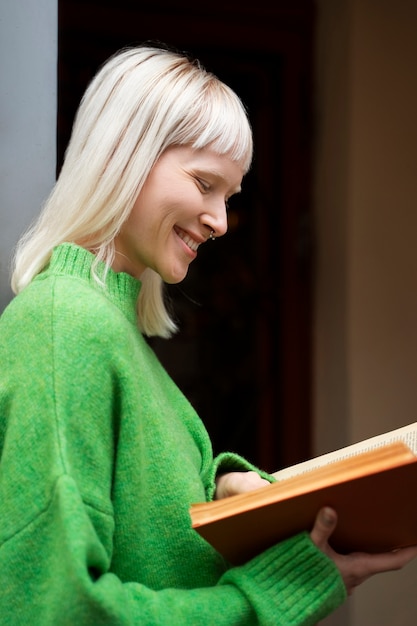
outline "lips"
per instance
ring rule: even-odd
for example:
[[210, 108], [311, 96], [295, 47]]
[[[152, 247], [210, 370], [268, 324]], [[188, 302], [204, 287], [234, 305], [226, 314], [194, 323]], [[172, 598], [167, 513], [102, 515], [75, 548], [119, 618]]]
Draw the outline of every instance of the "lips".
[[175, 228], [176, 233], [193, 252], [196, 252], [200, 244], [195, 240], [187, 233], [179, 228]]

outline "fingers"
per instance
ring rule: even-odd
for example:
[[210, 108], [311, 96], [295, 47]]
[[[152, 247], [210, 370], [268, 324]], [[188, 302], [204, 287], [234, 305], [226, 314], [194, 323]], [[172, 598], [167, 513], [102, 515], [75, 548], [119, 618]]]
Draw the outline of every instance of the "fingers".
[[417, 556], [417, 546], [402, 549], [390, 552], [375, 554], [356, 552], [344, 555], [336, 553], [329, 545], [329, 540], [337, 524], [337, 512], [329, 507], [324, 507], [318, 513], [310, 536], [314, 544], [333, 560], [343, 579], [348, 595], [351, 595], [356, 587], [372, 576], [379, 573], [401, 569]]
[[255, 490], [270, 484], [267, 480], [263, 478], [253, 471], [247, 471], [249, 472], [239, 473], [240, 483], [240, 492], [249, 491]]
[[363, 558], [367, 558], [367, 562], [369, 575], [373, 575], [387, 571], [399, 570], [409, 563], [412, 560], [417, 557], [417, 546], [412, 546], [414, 547], [404, 548], [390, 552], [371, 555], [359, 555]]
[[351, 595], [356, 588], [369, 578], [380, 573], [402, 569], [408, 562], [417, 557], [417, 547], [411, 547], [391, 552], [375, 554], [370, 554], [358, 552], [345, 555], [339, 555], [334, 552], [333, 559], [340, 572], [345, 584], [348, 595]]
[[413, 547], [404, 548], [398, 551], [398, 553], [393, 553], [397, 555], [397, 564], [398, 568], [401, 568], [413, 560], [417, 557], [417, 546], [411, 546]]
[[232, 472], [218, 476], [216, 480], [216, 492], [215, 499], [219, 499], [230, 496], [250, 491], [269, 485], [268, 481], [260, 476], [254, 471], [248, 471], [246, 472]]
[[337, 524], [337, 514], [331, 507], [323, 507], [317, 514], [314, 526], [310, 534], [310, 536], [315, 545], [327, 553], [329, 551], [328, 540], [335, 529]]

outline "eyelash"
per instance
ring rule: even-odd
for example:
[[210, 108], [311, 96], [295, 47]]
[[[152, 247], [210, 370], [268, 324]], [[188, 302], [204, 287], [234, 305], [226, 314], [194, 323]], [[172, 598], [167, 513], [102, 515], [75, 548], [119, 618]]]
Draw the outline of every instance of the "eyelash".
[[204, 181], [198, 178], [196, 179], [200, 187], [204, 193], [206, 193], [210, 191], [210, 185], [208, 184]]
[[[208, 193], [210, 190], [210, 185], [208, 184], [204, 181], [202, 179], [196, 178], [197, 182], [203, 193]], [[227, 199], [225, 199], [225, 205], [227, 211], [229, 208], [229, 200]]]

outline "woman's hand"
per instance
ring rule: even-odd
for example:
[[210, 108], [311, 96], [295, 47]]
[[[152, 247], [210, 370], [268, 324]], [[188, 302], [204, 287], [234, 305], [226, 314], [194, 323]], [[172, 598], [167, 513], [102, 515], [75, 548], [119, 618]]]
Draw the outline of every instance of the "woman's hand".
[[245, 472], [232, 472], [217, 476], [215, 499], [221, 499], [230, 496], [254, 490], [270, 484], [267, 480], [262, 478], [254, 471], [249, 471]]
[[386, 553], [372, 554], [360, 552], [354, 552], [346, 555], [342, 555], [334, 551], [330, 546], [328, 541], [337, 524], [337, 514], [333, 509], [326, 507], [319, 511], [313, 528], [310, 534], [312, 541], [328, 556], [332, 559], [339, 570], [345, 584], [348, 595], [352, 594], [353, 590], [367, 579], [378, 573], [400, 569], [417, 556], [417, 546], [402, 549]]

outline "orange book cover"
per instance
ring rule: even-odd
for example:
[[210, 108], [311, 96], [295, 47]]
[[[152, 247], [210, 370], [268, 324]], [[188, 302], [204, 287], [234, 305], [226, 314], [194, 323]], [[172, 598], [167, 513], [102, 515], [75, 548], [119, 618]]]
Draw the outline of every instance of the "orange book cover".
[[417, 543], [417, 457], [414, 449], [417, 429], [417, 423], [387, 434], [379, 436], [276, 473], [277, 482], [254, 491], [211, 502], [193, 504], [190, 511], [193, 528], [226, 558], [233, 564], [240, 564], [276, 543], [303, 530], [310, 531], [319, 507], [329, 505], [338, 512], [338, 525], [331, 539], [333, 548], [342, 553], [354, 551], [381, 552]]

